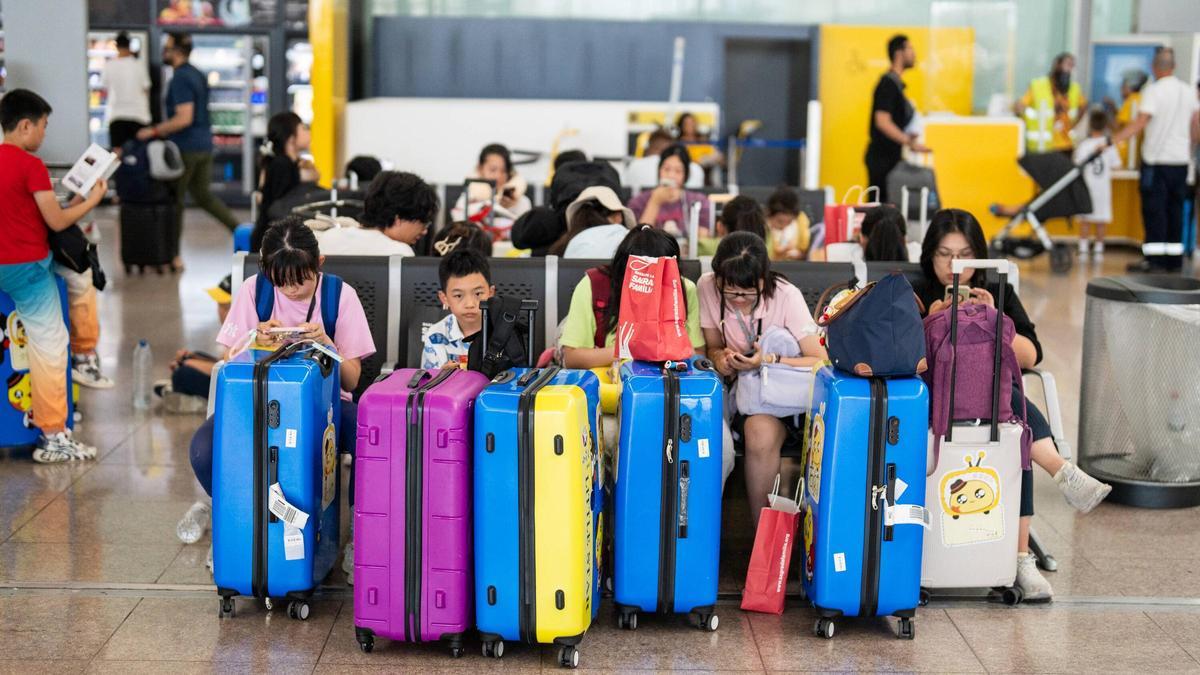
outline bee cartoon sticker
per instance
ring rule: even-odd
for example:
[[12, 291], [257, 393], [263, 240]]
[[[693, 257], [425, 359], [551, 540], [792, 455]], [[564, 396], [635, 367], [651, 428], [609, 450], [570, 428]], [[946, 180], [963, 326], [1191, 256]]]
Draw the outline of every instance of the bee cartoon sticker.
[[30, 369], [26, 350], [28, 341], [24, 326], [18, 313], [14, 311], [9, 314], [5, 323], [6, 340], [8, 344], [8, 350], [11, 360], [11, 366], [14, 371], [24, 371]]
[[804, 569], [807, 580], [812, 581], [814, 573], [815, 563], [815, 515], [811, 509], [806, 509], [802, 512], [803, 530], [804, 560]]
[[822, 402], [818, 411], [813, 417], [810, 434], [806, 478], [809, 493], [813, 501], [819, 503], [821, 487], [821, 470], [823, 458], [823, 448], [825, 440], [825, 425], [824, 421], [825, 403]]
[[336, 463], [337, 459], [336, 436], [336, 430], [333, 421], [333, 411], [331, 406], [327, 415], [327, 425], [323, 436], [322, 445], [323, 471], [322, 511], [330, 506], [335, 499], [336, 491]]
[[1004, 537], [1003, 508], [1001, 502], [1001, 478], [995, 469], [982, 465], [987, 453], [980, 451], [974, 458], [970, 454], [964, 457], [966, 468], [948, 472], [940, 479], [938, 494], [943, 516], [941, 520], [943, 543], [947, 546], [962, 546], [999, 540]]

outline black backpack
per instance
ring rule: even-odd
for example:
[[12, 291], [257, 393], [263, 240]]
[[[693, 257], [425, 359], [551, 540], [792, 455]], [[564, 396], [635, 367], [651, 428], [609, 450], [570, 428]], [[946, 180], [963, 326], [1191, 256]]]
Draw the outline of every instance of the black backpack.
[[470, 342], [467, 369], [481, 372], [490, 379], [512, 367], [533, 366], [535, 360], [533, 334], [538, 303], [534, 300], [524, 300], [512, 297], [494, 296], [483, 306], [483, 323], [481, 332], [468, 338]]
[[174, 196], [169, 183], [155, 179], [152, 175], [147, 141], [131, 140], [122, 147], [121, 161], [113, 177], [119, 199], [125, 203], [158, 204], [173, 202]]

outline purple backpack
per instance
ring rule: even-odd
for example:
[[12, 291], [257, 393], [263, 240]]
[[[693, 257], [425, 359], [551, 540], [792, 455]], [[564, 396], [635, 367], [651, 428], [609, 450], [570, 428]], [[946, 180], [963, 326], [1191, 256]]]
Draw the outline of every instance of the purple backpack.
[[[996, 322], [999, 316], [1003, 320], [1001, 345], [998, 406], [996, 418], [999, 423], [1016, 422], [1024, 427], [1021, 451], [1023, 468], [1030, 468], [1031, 432], [1025, 422], [1026, 413], [1022, 374], [1012, 344], [1016, 329], [1012, 321], [991, 306], [973, 304], [958, 306], [957, 350], [951, 338], [952, 308], [932, 314], [924, 319], [926, 350], [929, 368], [923, 375], [930, 389], [931, 428], [935, 438], [935, 452], [941, 437], [945, 436], [953, 421], [992, 419], [996, 333]], [[1012, 410], [1013, 386], [1021, 393], [1022, 409], [1019, 415]]]

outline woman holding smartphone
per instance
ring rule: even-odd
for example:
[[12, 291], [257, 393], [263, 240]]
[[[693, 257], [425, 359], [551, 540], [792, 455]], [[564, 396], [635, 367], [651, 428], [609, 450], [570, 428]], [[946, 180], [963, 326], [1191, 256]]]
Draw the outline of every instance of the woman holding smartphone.
[[[985, 237], [977, 218], [961, 209], [943, 209], [934, 215], [923, 243], [921, 259], [924, 281], [914, 284], [914, 290], [929, 314], [944, 311], [952, 306], [953, 283], [952, 262], [956, 259], [987, 259], [988, 251]], [[1030, 459], [1054, 478], [1066, 501], [1081, 513], [1088, 513], [1105, 498], [1111, 489], [1060, 456], [1052, 438], [1048, 422], [1034, 405], [1026, 401], [1027, 423], [1034, 433]], [[1031, 469], [1023, 474], [1020, 513], [1019, 553], [1017, 585], [1022, 588], [1026, 600], [1048, 600], [1052, 595], [1052, 588], [1036, 567], [1036, 559], [1029, 551], [1029, 527], [1033, 513], [1033, 479]], [[1034, 368], [1041, 360], [1043, 353], [1034, 326], [1012, 286], [1007, 284], [1004, 294], [1005, 303], [1001, 310], [1013, 322], [1016, 333], [1011, 344], [1022, 369]], [[995, 307], [998, 284], [988, 284], [968, 268], [960, 277], [959, 304], [983, 304]], [[1013, 388], [1013, 410], [1022, 410], [1020, 389]]]
[[684, 145], [676, 144], [664, 149], [660, 156], [658, 173], [659, 185], [652, 190], [643, 191], [631, 199], [628, 205], [641, 224], [650, 224], [675, 236], [686, 236], [689, 214], [693, 204], [700, 204], [699, 227], [700, 236], [709, 237], [709, 204], [707, 196], [703, 193], [684, 189], [691, 159]]
[[[712, 272], [703, 275], [698, 284], [702, 327], [708, 355], [717, 371], [728, 379], [735, 378], [738, 373], [757, 369], [764, 364], [781, 364], [806, 370], [827, 357], [818, 337], [816, 325], [800, 290], [771, 268], [766, 245], [762, 238], [750, 232], [733, 232], [722, 240], [712, 261]], [[756, 524], [761, 508], [767, 505], [767, 499], [780, 468], [781, 451], [785, 443], [798, 444], [803, 432], [797, 417], [781, 417], [760, 414], [747, 416], [735, 415], [730, 427], [744, 439], [746, 463], [746, 485], [751, 512]], [[788, 331], [798, 344], [800, 356], [788, 357], [763, 352], [759, 347], [760, 336], [773, 327]]]

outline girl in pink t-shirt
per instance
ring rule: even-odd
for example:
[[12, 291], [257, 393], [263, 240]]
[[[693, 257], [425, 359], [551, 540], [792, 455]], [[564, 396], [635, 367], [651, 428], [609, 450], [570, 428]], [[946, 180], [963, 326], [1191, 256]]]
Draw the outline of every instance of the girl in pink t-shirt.
[[[260, 255], [260, 273], [266, 275], [273, 288], [274, 300], [271, 317], [266, 321], [259, 321], [255, 298], [257, 275], [245, 280], [235, 298], [216, 340], [227, 348], [223, 358], [228, 358], [232, 349], [243, 346], [254, 330], [258, 348], [273, 349], [283, 345], [281, 336], [267, 331], [275, 327], [297, 327], [306, 331], [300, 338], [332, 346], [344, 360], [339, 367], [342, 396], [339, 447], [352, 453], [355, 446], [357, 408], [348, 394], [357, 387], [361, 373], [361, 359], [374, 353], [375, 349], [366, 316], [356, 292], [348, 283], [342, 285], [334, 336], [327, 335], [322, 321], [320, 288], [325, 276], [320, 271], [324, 258], [320, 253], [316, 238], [300, 217], [292, 217], [274, 222], [264, 235]], [[209, 417], [198, 429], [190, 444], [190, 460], [197, 479], [208, 494], [212, 495], [213, 418]], [[203, 532], [206, 522], [186, 529], [181, 521], [181, 529]], [[194, 507], [184, 519], [196, 517]], [[349, 501], [353, 505], [353, 490]]]
[[[712, 261], [712, 272], [701, 277], [698, 285], [702, 327], [710, 360], [722, 375], [731, 378], [742, 372], [756, 369], [765, 363], [808, 369], [827, 357], [817, 334], [817, 327], [799, 290], [778, 273], [772, 271], [766, 245], [762, 238], [750, 232], [734, 232], [722, 240]], [[781, 449], [789, 437], [798, 440], [801, 432], [794, 418], [780, 418], [759, 413], [744, 418], [741, 433], [745, 446], [746, 484], [751, 510], [756, 523], [761, 508], [767, 505], [767, 496], [779, 471]], [[801, 356], [788, 357], [762, 352], [758, 339], [771, 327], [783, 328], [794, 337], [800, 348]]]

